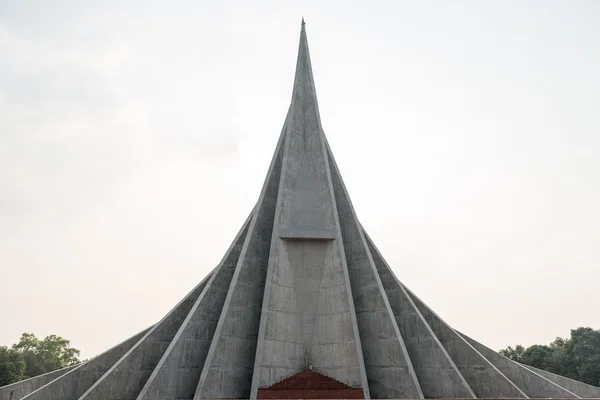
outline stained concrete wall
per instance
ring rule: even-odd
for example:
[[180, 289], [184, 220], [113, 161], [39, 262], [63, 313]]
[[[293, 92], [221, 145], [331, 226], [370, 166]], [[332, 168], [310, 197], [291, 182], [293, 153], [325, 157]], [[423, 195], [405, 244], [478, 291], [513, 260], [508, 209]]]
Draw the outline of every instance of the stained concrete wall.
[[148, 328], [109, 350], [90, 360], [85, 363], [81, 364], [49, 383], [41, 387], [23, 398], [29, 400], [73, 400], [77, 399], [135, 344], [152, 328]]
[[340, 254], [340, 243], [332, 241], [339, 236], [333, 211], [333, 194], [326, 166], [325, 151], [321, 137], [320, 123], [305, 34], [302, 32], [295, 81], [287, 124], [286, 139], [279, 192], [279, 203], [276, 213], [260, 328], [251, 398], [256, 396], [257, 387], [267, 387], [308, 367], [351, 386], [362, 386], [363, 382], [357, 348], [357, 332], [353, 324], [348, 283], [345, 278], [344, 267]]
[[232, 279], [229, 291], [200, 377], [194, 398], [248, 398], [250, 394], [263, 296], [278, 194], [284, 142], [281, 137], [263, 189]]
[[[8, 400], [12, 398], [12, 400], [17, 400], [61, 376], [80, 365], [75, 365], [44, 374], [7, 385], [0, 388], [0, 400]], [[11, 392], [13, 393], [11, 398]]]
[[367, 376], [369, 381], [370, 394], [374, 398], [422, 398], [423, 394], [420, 387], [406, 348], [366, 243], [347, 193], [332, 155], [329, 150], [329, 164], [346, 259], [351, 285]]
[[472, 339], [464, 334], [459, 334], [466, 340], [478, 351], [485, 357], [509, 379], [531, 398], [577, 398], [578, 396], [548, 379], [523, 367], [519, 364], [507, 358]]
[[540, 369], [525, 365], [520, 364], [525, 368], [530, 370], [554, 382], [562, 387], [583, 398], [600, 398], [600, 387], [597, 387], [590, 385], [568, 378], [546, 371]]
[[265, 327], [261, 351], [258, 355], [256, 369], [260, 387], [267, 387], [305, 368], [311, 367], [315, 370], [351, 386], [362, 387], [362, 381], [355, 337], [350, 310], [350, 300], [340, 262], [333, 241], [311, 240], [300, 239], [281, 241], [278, 251], [278, 262], [272, 277], [271, 293], [264, 308]]
[[427, 323], [406, 292], [368, 235], [363, 231], [364, 235], [392, 309], [401, 333], [403, 337], [425, 398], [475, 398], [476, 396]]
[[160, 399], [193, 399], [203, 365], [217, 325], [235, 268], [245, 240], [252, 216], [250, 216], [245, 223], [216, 270], [212, 274], [206, 288], [198, 298], [144, 387], [137, 398], [141, 400]]
[[464, 339], [459, 335], [411, 292], [405, 288], [410, 297], [429, 325], [477, 397], [482, 398], [526, 398], [529, 397], [515, 385]]

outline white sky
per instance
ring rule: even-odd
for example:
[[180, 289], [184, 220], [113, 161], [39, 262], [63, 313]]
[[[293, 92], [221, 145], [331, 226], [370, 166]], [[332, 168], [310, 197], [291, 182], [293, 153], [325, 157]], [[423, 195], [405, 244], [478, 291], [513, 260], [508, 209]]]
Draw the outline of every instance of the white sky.
[[16, 342], [22, 332], [63, 335], [90, 358], [158, 320], [216, 265], [256, 201], [290, 101], [301, 17], [305, 17], [323, 125], [362, 223], [402, 281], [454, 327], [495, 349], [516, 344], [546, 343], [578, 326], [600, 327], [600, 208], [600, 3], [592, 1], [319, 1], [160, 1], [0, 1], [0, 345]]

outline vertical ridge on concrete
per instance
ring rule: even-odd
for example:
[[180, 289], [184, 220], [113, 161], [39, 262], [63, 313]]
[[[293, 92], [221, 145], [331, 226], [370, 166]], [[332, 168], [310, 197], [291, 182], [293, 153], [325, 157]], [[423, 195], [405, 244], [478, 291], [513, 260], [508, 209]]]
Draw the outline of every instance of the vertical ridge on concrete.
[[174, 336], [193, 305], [204, 289], [212, 273], [206, 277], [161, 320], [148, 331], [145, 336], [125, 354], [99, 379], [81, 396], [81, 400], [127, 400], [136, 398], [169, 345]]
[[146, 383], [137, 398], [141, 400], [160, 399], [193, 399], [199, 377], [216, 327], [243, 244], [245, 240], [253, 213], [251, 213], [222, 259], [217, 268], [211, 275], [206, 287], [196, 301]]
[[405, 286], [407, 292], [447, 352], [478, 398], [530, 398], [520, 389], [488, 360], [458, 334]]
[[322, 132], [305, 28], [303, 24], [301, 32], [293, 91], [285, 131], [286, 139], [270, 253], [250, 398], [255, 398], [259, 387], [267, 387], [308, 367], [351, 386], [360, 387], [363, 383], [357, 345], [358, 334], [353, 326], [347, 283], [344, 278], [344, 265], [341, 260], [335, 219], [333, 215], [333, 193], [326, 167], [325, 152], [321, 138]]
[[582, 398], [600, 398], [600, 387], [593, 386], [585, 383], [562, 376], [527, 365], [519, 364], [524, 368], [536, 373], [544, 377], [574, 393]]
[[329, 163], [344, 250], [351, 284], [361, 342], [370, 391], [373, 398], [424, 398], [423, 394], [412, 364], [372, 258], [369, 252], [359, 223], [329, 146], [327, 146]]
[[523, 367], [519, 364], [490, 349], [467, 336], [461, 333], [456, 332], [461, 336], [475, 348], [480, 353], [485, 357], [509, 379], [531, 398], [579, 398], [581, 397], [542, 376]]
[[[336, 254], [343, 266], [342, 271], [343, 278], [345, 285], [345, 289], [339, 292], [341, 299], [348, 298], [347, 302], [349, 307], [351, 327], [355, 338], [355, 345], [359, 366], [359, 370], [364, 397], [366, 399], [371, 399], [371, 395], [365, 362], [363, 349], [360, 337], [360, 332], [358, 326], [358, 320], [353, 295], [345, 250], [343, 243], [342, 231], [335, 197], [331, 166], [329, 158], [329, 152], [327, 142], [324, 133], [320, 135], [321, 146], [324, 153], [325, 163], [324, 167], [328, 181], [328, 185], [331, 189], [330, 194], [331, 197], [333, 218], [335, 222], [335, 227], [336, 233], [335, 240], [337, 243], [336, 250]], [[318, 117], [318, 107], [316, 110]]]
[[365, 230], [362, 230], [375, 264], [412, 362], [425, 398], [476, 398], [475, 394], [466, 381], [417, 308]]
[[32, 400], [73, 400], [77, 399], [95, 382], [119, 359], [149, 331], [152, 327], [142, 331], [114, 347], [86, 362], [81, 364], [47, 384], [21, 398], [23, 399]]
[[285, 139], [285, 121], [284, 130], [281, 135], [256, 207], [230, 286], [198, 383], [194, 399], [213, 398], [248, 398], [250, 394], [263, 296], [277, 201]]
[[13, 400], [18, 400], [27, 394], [32, 392], [65, 374], [75, 368], [81, 366], [81, 364], [70, 366], [26, 379], [4, 386], [0, 387], [0, 400], [7, 400], [12, 397]]

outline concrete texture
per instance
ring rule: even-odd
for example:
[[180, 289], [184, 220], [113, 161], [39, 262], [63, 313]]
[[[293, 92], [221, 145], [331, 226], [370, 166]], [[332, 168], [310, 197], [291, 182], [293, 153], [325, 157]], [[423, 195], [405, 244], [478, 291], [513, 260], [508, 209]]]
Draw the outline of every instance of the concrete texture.
[[11, 391], [13, 400], [19, 399], [26, 395], [56, 379], [73, 369], [79, 366], [80, 364], [68, 367], [31, 378], [20, 381], [6, 386], [0, 387], [0, 400], [7, 400], [11, 399]]
[[277, 202], [283, 155], [284, 137], [282, 133], [272, 161], [245, 241], [230, 286], [203, 369], [200, 376], [194, 399], [211, 398], [248, 398], [250, 394], [263, 296], [275, 214], [275, 209]]
[[534, 372], [548, 379], [582, 398], [600, 398], [600, 387], [590, 385], [568, 378], [552, 373], [529, 366], [520, 364], [525, 368]]
[[408, 294], [423, 316], [471, 388], [478, 398], [499, 398], [503, 397], [520, 398], [528, 398], [528, 396], [513, 383], [508, 378], [447, 324], [411, 292], [407, 290]]
[[397, 279], [385, 260], [368, 235], [362, 230], [369, 248], [398, 325], [406, 345], [423, 393], [426, 398], [475, 398], [476, 396], [427, 323], [404, 288]]
[[375, 266], [346, 190], [330, 150], [328, 157], [336, 204], [353, 296], [370, 393], [373, 398], [424, 398], [423, 394], [412, 364]]
[[483, 345], [463, 334], [459, 334], [485, 357], [509, 379], [531, 398], [542, 398], [546, 397], [559, 398], [578, 398], [580, 397], [555, 383], [532, 371], [522, 367], [521, 365], [507, 358]]
[[600, 397], [600, 389], [512, 362], [487, 347], [455, 331], [401, 283], [360, 224], [322, 128], [304, 23], [301, 34], [291, 103], [258, 202], [217, 267], [159, 323], [84, 364], [0, 388], [0, 400], [7, 400], [14, 389], [13, 400], [21, 398], [29, 400], [156, 400], [277, 397], [303, 398], [348, 396], [370, 398], [557, 398]]
[[326, 168], [325, 151], [321, 138], [322, 134], [306, 36], [304, 29], [301, 34], [293, 94], [284, 133], [286, 137], [281, 178], [273, 232], [255, 363], [251, 398], [255, 397], [259, 387], [268, 387], [308, 367], [351, 386], [362, 387], [363, 382], [357, 345], [358, 336], [353, 324], [348, 283], [345, 277], [339, 241], [334, 241], [339, 233], [333, 213], [333, 193]]
[[152, 328], [148, 328], [109, 350], [86, 362], [77, 366], [61, 376], [27, 395], [21, 398], [29, 400], [73, 400], [77, 399], [90, 387], [135, 344]]
[[252, 216], [251, 214], [236, 237], [219, 266], [212, 274], [205, 289], [198, 298], [144, 387], [137, 398], [141, 400], [150, 399], [193, 399], [202, 368], [218, 322], [234, 271], [246, 237]]

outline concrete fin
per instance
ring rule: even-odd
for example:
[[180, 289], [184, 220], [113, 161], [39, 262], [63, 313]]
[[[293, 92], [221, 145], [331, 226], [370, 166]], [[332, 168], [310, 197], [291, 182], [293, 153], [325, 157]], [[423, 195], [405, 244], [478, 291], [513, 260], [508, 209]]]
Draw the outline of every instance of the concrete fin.
[[78, 364], [47, 373], [23, 380], [1, 387], [0, 388], [0, 400], [8, 400], [12, 397], [13, 400], [17, 400], [63, 375], [80, 365]]
[[425, 398], [475, 398], [476, 396], [427, 323], [369, 236], [363, 229], [364, 235], [392, 309], [412, 362]]
[[335, 239], [335, 231], [327, 176], [325, 172], [324, 151], [321, 139], [322, 131], [306, 33], [304, 26], [302, 26], [292, 97], [284, 129], [286, 137], [286, 145], [282, 170], [281, 211], [279, 218], [278, 237], [293, 239]]
[[[103, 353], [84, 363], [78, 365], [74, 368], [45, 385], [25, 396], [21, 399], [34, 400], [76, 400], [113, 365], [117, 361], [152, 328], [147, 329], [135, 335], [123, 342]], [[14, 396], [12, 400], [17, 400]]]
[[278, 200], [275, 216], [255, 361], [251, 397], [256, 397], [258, 387], [267, 387], [308, 367], [351, 386], [362, 386], [364, 382], [357, 344], [358, 335], [350, 305], [349, 284], [345, 278], [339, 242], [334, 241], [338, 234], [334, 212], [333, 193], [328, 172], [305, 30], [302, 28], [297, 66], [292, 99], [284, 132], [286, 138]]
[[202, 368], [216, 327], [243, 244], [245, 240], [252, 215], [252, 213], [243, 225], [218, 267], [211, 275], [205, 289], [197, 299], [172, 341], [138, 396], [138, 400], [163, 399], [193, 399]]
[[257, 205], [231, 282], [230, 286], [198, 383], [194, 399], [215, 398], [248, 398], [250, 394], [263, 296], [276, 208], [285, 140], [284, 133], [288, 124], [286, 120]]
[[124, 355], [97, 381], [81, 396], [81, 400], [126, 400], [136, 398], [169, 345], [177, 331], [197, 299], [204, 289], [212, 273], [201, 282], [160, 321], [149, 330], [145, 336]]
[[[292, 100], [289, 112], [299, 115], [312, 107], [318, 112], [318, 105], [314, 80], [308, 43], [305, 26], [303, 24], [301, 31], [297, 60], [295, 75], [292, 93]], [[300, 127], [303, 129], [297, 129], [301, 126], [294, 126], [295, 132], [308, 136], [318, 132], [322, 132], [320, 117], [317, 113], [317, 118], [306, 122], [316, 124], [314, 125], [307, 125]]]
[[402, 337], [364, 237], [331, 151], [328, 146], [328, 158], [342, 238], [362, 347], [370, 393], [373, 398], [424, 398], [423, 394]]
[[519, 364], [509, 359], [463, 334], [456, 332], [460, 335], [485, 357], [509, 379], [531, 398], [580, 398], [579, 396], [563, 387], [540, 375], [525, 368]]
[[524, 368], [536, 373], [548, 379], [582, 398], [600, 398], [600, 388], [562, 376], [530, 366], [522, 364], [519, 364]]
[[487, 359], [457, 333], [409, 290], [405, 288], [410, 297], [425, 319], [430, 327], [478, 398], [528, 398], [528, 396], [511, 381]]

